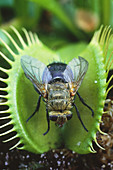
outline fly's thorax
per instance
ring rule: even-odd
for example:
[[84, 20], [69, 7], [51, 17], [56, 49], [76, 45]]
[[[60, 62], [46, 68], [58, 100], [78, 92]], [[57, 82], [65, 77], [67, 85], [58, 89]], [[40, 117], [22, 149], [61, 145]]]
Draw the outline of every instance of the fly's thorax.
[[53, 83], [48, 85], [48, 99], [47, 106], [49, 111], [59, 111], [70, 110], [72, 107], [72, 98], [70, 97], [70, 93], [69, 88], [67, 83], [57, 82]]
[[61, 99], [66, 98], [64, 99], [69, 98], [70, 98], [69, 84], [68, 83], [56, 82], [51, 84], [48, 84], [47, 88], [48, 92], [48, 100], [55, 99], [59, 99], [57, 98]]
[[62, 112], [54, 111], [49, 112], [49, 119], [56, 122], [56, 126], [57, 125], [60, 127], [62, 127], [65, 122], [67, 122], [68, 119], [69, 121], [72, 117], [72, 112], [68, 110], [66, 110]]

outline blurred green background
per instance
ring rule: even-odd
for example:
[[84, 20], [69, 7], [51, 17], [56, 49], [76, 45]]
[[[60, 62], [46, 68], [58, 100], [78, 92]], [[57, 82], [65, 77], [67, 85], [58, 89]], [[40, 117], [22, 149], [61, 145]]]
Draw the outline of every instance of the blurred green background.
[[[106, 25], [111, 25], [112, 28], [113, 26], [113, 1], [111, 0], [75, 0], [0, 0], [0, 28], [2, 28], [10, 32], [11, 34], [11, 29], [8, 27], [11, 25], [15, 26], [20, 32], [22, 27], [24, 27], [28, 30], [38, 33], [40, 40], [53, 49], [58, 49], [58, 48], [68, 44], [74, 42], [82, 41], [89, 42], [95, 30], [99, 28], [101, 24]], [[4, 35], [0, 31], [0, 37], [2, 37], [2, 39]], [[9, 44], [8, 39], [4, 37], [8, 44]]]

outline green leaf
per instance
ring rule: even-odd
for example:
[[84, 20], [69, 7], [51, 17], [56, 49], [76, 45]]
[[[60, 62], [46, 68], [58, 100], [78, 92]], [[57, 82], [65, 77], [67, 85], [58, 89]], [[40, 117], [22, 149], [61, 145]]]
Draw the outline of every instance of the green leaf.
[[[52, 51], [39, 41], [36, 34], [28, 33], [24, 28], [24, 32], [27, 40], [27, 45], [19, 33], [16, 29], [12, 27], [13, 30], [16, 34], [22, 46], [22, 49], [18, 46], [11, 36], [6, 32], [4, 32], [12, 42], [16, 49], [19, 54], [15, 54], [9, 46], [1, 39], [1, 40], [5, 47], [13, 57], [15, 61], [9, 60], [1, 51], [0, 53], [3, 58], [10, 64], [11, 68], [9, 69], [5, 69], [1, 66], [0, 70], [8, 75], [7, 80], [1, 77], [0, 80], [1, 81], [6, 84], [5, 88], [1, 87], [0, 90], [9, 93], [6, 95], [0, 95], [5, 101], [0, 104], [3, 106], [9, 106], [0, 112], [1, 115], [0, 120], [8, 119], [12, 119], [8, 122], [0, 126], [1, 129], [10, 125], [14, 125], [9, 130], [0, 134], [1, 137], [10, 133], [11, 132], [12, 136], [3, 142], [7, 142], [17, 138], [19, 138], [19, 140], [12, 148], [18, 147], [20, 149], [24, 149], [36, 153], [42, 153], [54, 148], [58, 148], [63, 146], [74, 151], [78, 153], [84, 154], [92, 152], [95, 152], [92, 145], [93, 139], [98, 146], [96, 139], [96, 133], [98, 130], [101, 132], [99, 125], [103, 111], [104, 106], [104, 102], [109, 91], [113, 86], [112, 86], [106, 91], [107, 87], [111, 80], [112, 80], [113, 76], [106, 82], [107, 77], [110, 67], [108, 67], [109, 63], [105, 52], [108, 48], [109, 41], [107, 41], [111, 36], [107, 33], [110, 32], [109, 27], [102, 28], [96, 32], [92, 40], [87, 47], [85, 43], [67, 46], [66, 48], [61, 49], [56, 52]], [[94, 111], [94, 117], [92, 117], [91, 112], [88, 108], [81, 103], [77, 96], [75, 102], [78, 109], [80, 113], [81, 118], [84, 124], [89, 131], [86, 132], [78, 119], [74, 107], [72, 111], [74, 117], [69, 121], [61, 128], [56, 127], [54, 122], [51, 121], [50, 126], [50, 130], [48, 134], [44, 136], [42, 135], [46, 132], [47, 128], [46, 111], [45, 113], [46, 108], [42, 99], [41, 105], [38, 113], [27, 123], [26, 122], [27, 119], [35, 110], [38, 98], [38, 94], [33, 87], [32, 83], [25, 77], [23, 69], [21, 68], [20, 59], [22, 55], [28, 55], [38, 59], [45, 64], [53, 61], [53, 57], [56, 62], [60, 59], [68, 63], [72, 58], [80, 56], [84, 57], [89, 63], [89, 67], [84, 80], [79, 90], [80, 95], [82, 96], [84, 100]], [[12, 134], [16, 130], [16, 135]], [[6, 113], [10, 113], [7, 117]]]
[[60, 56], [62, 59], [62, 61], [66, 62], [64, 61], [68, 62], [67, 63], [72, 59], [75, 57], [79, 56], [79, 54], [83, 51], [84, 51], [85, 48], [86, 50], [87, 44], [84, 42], [78, 42], [80, 43], [70, 44], [65, 46], [57, 50], [57, 52]]

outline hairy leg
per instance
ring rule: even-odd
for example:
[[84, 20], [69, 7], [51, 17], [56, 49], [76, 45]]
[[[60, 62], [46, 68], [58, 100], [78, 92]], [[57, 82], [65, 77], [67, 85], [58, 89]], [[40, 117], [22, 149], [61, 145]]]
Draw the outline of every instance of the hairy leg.
[[46, 116], [48, 125], [48, 129], [47, 130], [43, 135], [45, 135], [49, 132], [50, 128], [50, 122], [48, 110], [46, 107]]
[[85, 130], [88, 132], [88, 131], [83, 122], [80, 116], [80, 114], [75, 103], [73, 103], [74, 106], [76, 110], [78, 118], [80, 121]]
[[41, 96], [40, 94], [39, 96], [36, 108], [32, 115], [25, 121], [28, 122], [35, 114], [39, 109], [40, 106]]
[[87, 107], [91, 110], [92, 114], [92, 116], [94, 116], [94, 112], [92, 108], [85, 103], [83, 99], [77, 91], [76, 95], [77, 94], [81, 102]]

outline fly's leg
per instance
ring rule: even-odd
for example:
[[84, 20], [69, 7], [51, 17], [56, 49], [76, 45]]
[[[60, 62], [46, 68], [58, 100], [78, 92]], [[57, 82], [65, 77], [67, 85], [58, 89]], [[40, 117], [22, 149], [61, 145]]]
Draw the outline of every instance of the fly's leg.
[[77, 91], [76, 95], [77, 94], [80, 100], [84, 105], [90, 109], [92, 113], [92, 118], [94, 116], [94, 112], [92, 108], [85, 103], [83, 99]]
[[39, 109], [40, 106], [41, 96], [40, 94], [39, 97], [35, 111], [33, 113], [26, 121], [27, 122], [32, 118]]
[[48, 110], [46, 107], [46, 116], [48, 125], [48, 129], [47, 130], [43, 135], [45, 135], [49, 132], [50, 128], [50, 122]]
[[88, 132], [88, 131], [83, 122], [80, 116], [80, 114], [78, 110], [76, 105], [75, 104], [74, 102], [73, 104], [76, 110], [78, 118], [80, 121], [85, 130]]

